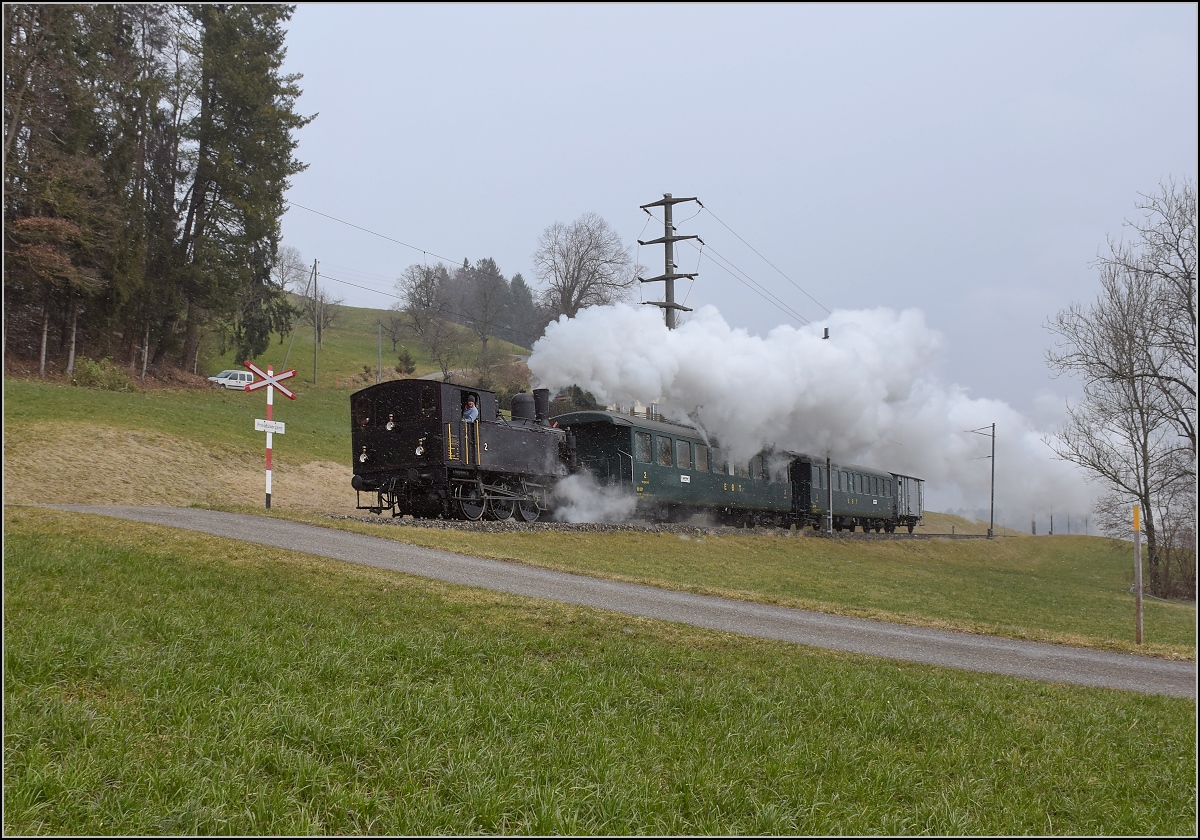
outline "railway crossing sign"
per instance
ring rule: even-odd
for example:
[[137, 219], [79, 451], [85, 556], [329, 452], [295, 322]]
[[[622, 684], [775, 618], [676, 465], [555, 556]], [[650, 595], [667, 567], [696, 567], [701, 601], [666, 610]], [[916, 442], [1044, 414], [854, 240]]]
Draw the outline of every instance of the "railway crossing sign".
[[250, 370], [262, 378], [245, 386], [244, 390], [248, 392], [266, 387], [266, 420], [255, 419], [255, 430], [266, 432], [265, 507], [271, 508], [272, 483], [272, 444], [273, 434], [284, 434], [286, 424], [273, 420], [273, 393], [277, 389], [290, 399], [295, 400], [296, 396], [291, 390], [281, 384], [282, 380], [293, 377], [297, 372], [293, 369], [275, 374], [272, 367], [268, 366], [265, 372], [248, 359], [244, 364]]
[[262, 378], [245, 386], [244, 390], [248, 392], [264, 387], [268, 388], [268, 405], [271, 405], [271, 394], [273, 389], [277, 389], [290, 399], [295, 400], [297, 396], [290, 390], [281, 384], [282, 380], [293, 377], [296, 373], [295, 369], [288, 370], [275, 375], [270, 365], [266, 373], [250, 361], [245, 361], [245, 366], [257, 375]]

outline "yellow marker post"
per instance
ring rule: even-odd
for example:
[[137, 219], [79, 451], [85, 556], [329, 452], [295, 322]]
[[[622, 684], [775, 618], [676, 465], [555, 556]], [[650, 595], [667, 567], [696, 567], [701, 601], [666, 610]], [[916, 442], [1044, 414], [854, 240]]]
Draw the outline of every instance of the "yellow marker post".
[[1142, 574], [1141, 547], [1140, 505], [1133, 505], [1134, 555], [1135, 562], [1134, 575], [1134, 582], [1136, 613], [1136, 629], [1135, 636], [1137, 644], [1142, 644], [1143, 638]]

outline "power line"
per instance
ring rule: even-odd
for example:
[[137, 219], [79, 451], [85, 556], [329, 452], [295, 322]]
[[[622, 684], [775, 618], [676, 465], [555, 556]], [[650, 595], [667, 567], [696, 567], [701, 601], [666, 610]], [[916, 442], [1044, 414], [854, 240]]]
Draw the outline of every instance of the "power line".
[[[720, 268], [790, 317], [805, 325], [811, 322], [790, 307], [750, 276], [748, 272], [741, 269], [714, 249], [711, 245], [705, 243], [705, 247], [713, 256], [705, 254], [704, 249], [689, 241], [688, 244], [700, 252], [700, 257], [706, 256]], [[652, 218], [656, 218], [650, 212], [646, 211]]]
[[709, 208], [698, 202], [708, 213], [748, 247], [757, 255], [766, 262], [790, 283], [820, 307], [825, 310], [827, 314], [832, 314], [831, 310], [818, 301], [810, 294], [796, 283], [756, 249], [712, 212]]
[[[795, 311], [745, 272], [710, 246], [707, 250], [718, 259], [707, 257], [719, 267], [789, 316], [804, 324], [811, 322]], [[457, 261], [436, 253], [308, 207], [290, 200], [288, 204], [358, 230], [419, 252], [425, 257], [432, 256], [446, 264], [456, 265]], [[697, 203], [736, 237], [798, 289], [828, 313], [831, 311], [799, 286], [711, 211], [697, 199]], [[326, 277], [334, 281], [401, 300], [399, 296], [362, 286], [334, 277]], [[502, 275], [471, 269], [482, 275], [510, 281]], [[534, 337], [529, 334], [513, 330], [514, 334]], [[707, 256], [700, 248], [700, 258]], [[454, 313], [460, 317], [471, 319], [467, 316]], [[653, 214], [647, 210], [647, 215], [653, 218]], [[721, 264], [718, 260], [724, 261], [728, 266]], [[689, 241], [688, 245], [696, 246]]]
[[[740, 282], [747, 286], [774, 305], [786, 314], [796, 319], [802, 324], [806, 325], [810, 323], [808, 319], [798, 313], [756, 281], [746, 272], [738, 267], [718, 252], [709, 244], [707, 248], [710, 254], [717, 256], [705, 255], [701, 250], [701, 256], [705, 256]], [[718, 260], [728, 263], [728, 267], [722, 265]], [[737, 276], [739, 272], [745, 279]]]
[[[289, 206], [294, 206], [324, 217], [334, 221], [422, 253], [425, 257], [432, 256], [449, 265], [458, 265], [457, 261], [436, 253], [371, 230], [294, 202], [289, 202]], [[470, 269], [481, 275], [505, 280], [507, 282], [511, 282], [502, 275], [483, 271], [476, 268]]]

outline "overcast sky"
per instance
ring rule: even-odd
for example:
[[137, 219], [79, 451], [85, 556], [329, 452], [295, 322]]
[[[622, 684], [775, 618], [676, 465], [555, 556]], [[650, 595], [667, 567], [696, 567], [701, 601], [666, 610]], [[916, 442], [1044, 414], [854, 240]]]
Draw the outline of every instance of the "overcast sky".
[[[945, 340], [938, 376], [977, 398], [999, 399], [1048, 427], [1073, 385], [1051, 379], [1044, 362], [1047, 318], [1098, 291], [1092, 262], [1110, 234], [1119, 237], [1139, 198], [1166, 178], [1197, 178], [1197, 8], [1195, 4], [947, 5], [563, 4], [301, 4], [289, 25], [287, 71], [303, 74], [299, 111], [319, 116], [299, 133], [298, 158], [310, 167], [293, 180], [282, 234], [309, 264], [318, 259], [329, 288], [349, 305], [387, 308], [399, 273], [413, 262], [493, 258], [507, 277], [519, 272], [533, 284], [532, 255], [544, 228], [593, 211], [608, 221], [653, 275], [662, 272], [663, 247], [634, 244], [663, 234], [639, 207], [670, 193], [703, 201], [674, 208], [678, 234], [698, 234], [707, 245], [703, 255], [685, 242], [677, 246], [678, 269], [700, 277], [677, 284], [676, 298], [691, 307], [714, 304], [729, 324], [763, 336], [777, 325], [822, 321], [831, 309], [918, 308]], [[642, 300], [662, 300], [662, 283], [641, 287]]]

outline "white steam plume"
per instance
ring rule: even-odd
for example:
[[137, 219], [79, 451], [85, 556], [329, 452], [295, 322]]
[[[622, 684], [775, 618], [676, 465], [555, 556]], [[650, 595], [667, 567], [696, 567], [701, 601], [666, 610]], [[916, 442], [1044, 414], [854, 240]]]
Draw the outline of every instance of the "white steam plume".
[[[680, 420], [695, 416], [731, 457], [744, 461], [766, 445], [926, 478], [927, 507], [938, 511], [964, 507], [987, 510], [990, 490], [990, 438], [965, 432], [996, 423], [996, 519], [1005, 508], [1013, 525], [1027, 523], [1030, 512], [1087, 512], [1092, 496], [1076, 468], [1056, 458], [1030, 421], [1003, 401], [969, 398], [961, 387], [942, 385], [930, 371], [944, 341], [926, 325], [922, 311], [878, 309], [834, 312], [826, 321], [801, 328], [778, 326], [763, 338], [729, 326], [713, 306], [702, 307], [677, 329], [667, 331], [658, 308], [617, 305], [585, 309], [574, 318], [554, 321], [534, 347], [528, 364], [539, 386], [556, 389], [576, 384], [604, 402], [657, 403], [664, 415]], [[827, 326], [831, 339], [821, 338]]]
[[572, 523], [626, 522], [634, 513], [635, 499], [618, 488], [600, 486], [587, 472], [566, 477], [554, 487], [551, 500], [554, 506], [554, 520]]

